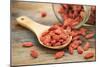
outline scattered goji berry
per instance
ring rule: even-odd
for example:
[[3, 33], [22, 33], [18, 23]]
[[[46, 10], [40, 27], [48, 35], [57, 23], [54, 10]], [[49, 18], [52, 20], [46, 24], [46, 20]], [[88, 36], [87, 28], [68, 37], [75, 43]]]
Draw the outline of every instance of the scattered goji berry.
[[77, 50], [78, 54], [82, 54], [84, 50], [83, 49], [81, 46], [78, 46]]
[[84, 59], [89, 59], [93, 57], [94, 55], [94, 53], [92, 52], [88, 52], [84, 57]]
[[86, 33], [87, 29], [83, 28], [80, 28], [79, 31], [80, 34], [84, 36], [86, 35]]
[[46, 12], [41, 12], [41, 17], [46, 17], [47, 13], [46, 15]]
[[90, 47], [90, 43], [88, 42], [87, 41], [83, 48], [85, 51], [89, 49]]
[[95, 33], [93, 32], [90, 33], [85, 36], [85, 38], [89, 39], [93, 37]]
[[38, 53], [36, 50], [32, 50], [31, 52], [31, 56], [34, 58], [37, 58], [39, 54]]
[[54, 57], [56, 59], [58, 59], [63, 57], [65, 53], [64, 51], [60, 51], [56, 53], [55, 52]]
[[33, 45], [33, 43], [31, 42], [26, 42], [22, 43], [22, 46], [25, 47], [32, 47]]
[[72, 55], [74, 51], [74, 50], [70, 45], [69, 47], [68, 50], [69, 48], [69, 53]]
[[80, 38], [80, 36], [76, 36], [74, 37], [73, 37], [72, 41], [77, 40], [81, 39]]

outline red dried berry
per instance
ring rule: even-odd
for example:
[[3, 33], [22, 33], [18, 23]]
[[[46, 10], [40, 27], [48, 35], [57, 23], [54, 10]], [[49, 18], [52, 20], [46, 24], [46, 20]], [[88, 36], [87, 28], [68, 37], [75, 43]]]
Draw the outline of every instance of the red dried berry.
[[61, 44], [61, 42], [56, 42], [56, 43], [52, 45], [56, 46], [60, 46]]
[[32, 47], [33, 45], [33, 43], [31, 42], [26, 42], [22, 43], [22, 46], [25, 47]]
[[58, 35], [62, 33], [63, 32], [59, 29], [57, 29], [53, 32], [56, 34], [58, 34]]
[[80, 28], [79, 33], [84, 36], [86, 35], [86, 33], [87, 29], [83, 28]]
[[74, 49], [75, 49], [80, 45], [78, 44], [73, 43], [72, 45], [71, 43], [71, 47]]
[[42, 35], [43, 36], [47, 35], [49, 32], [47, 31], [45, 32], [43, 32]]
[[62, 58], [64, 56], [65, 52], [64, 51], [60, 51], [56, 53], [55, 52], [54, 58], [57, 59]]
[[88, 52], [84, 57], [84, 59], [89, 59], [93, 57], [94, 55], [94, 53], [92, 52]]
[[52, 37], [52, 39], [57, 41], [61, 38], [57, 35], [56, 35]]
[[85, 51], [89, 49], [90, 47], [90, 43], [88, 42], [87, 41], [83, 48]]
[[58, 9], [58, 13], [63, 14], [65, 11], [63, 7], [60, 7], [59, 11]]
[[31, 55], [33, 58], [37, 58], [38, 56], [38, 52], [34, 50], [31, 51]]
[[76, 30], [72, 30], [74, 31], [70, 31], [72, 32], [70, 33], [72, 37], [78, 36], [79, 34], [80, 33]]
[[63, 17], [64, 20], [68, 18], [68, 15], [66, 14], [64, 14]]
[[64, 20], [64, 24], [62, 25], [66, 26], [70, 26], [72, 21], [74, 20], [70, 18], [68, 18]]
[[69, 8], [67, 4], [63, 4], [63, 7], [67, 10]]
[[82, 54], [84, 50], [83, 49], [81, 46], [78, 46], [77, 50], [78, 54]]
[[90, 33], [85, 36], [85, 38], [89, 39], [93, 37], [95, 33], [93, 32]]
[[46, 17], [47, 13], [46, 15], [46, 12], [41, 12], [41, 17]]
[[82, 43], [81, 40], [74, 40], [70, 45], [73, 49], [77, 49], [78, 46]]
[[69, 48], [69, 53], [72, 55], [74, 51], [74, 50], [70, 45], [69, 47], [68, 50]]
[[67, 32], [65, 33], [70, 33], [71, 31], [71, 27], [69, 26], [67, 26], [65, 30]]
[[74, 37], [73, 37], [72, 41], [77, 40], [81, 39], [80, 38], [80, 36], [76, 36]]

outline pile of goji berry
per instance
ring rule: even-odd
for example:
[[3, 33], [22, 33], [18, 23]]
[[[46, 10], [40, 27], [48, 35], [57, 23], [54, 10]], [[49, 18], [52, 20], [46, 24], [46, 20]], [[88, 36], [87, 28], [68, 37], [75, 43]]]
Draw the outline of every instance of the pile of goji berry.
[[80, 23], [81, 20], [82, 22], [84, 15], [84, 9], [82, 5], [78, 5], [68, 4], [63, 4], [59, 9], [59, 11], [58, 11], [61, 16], [62, 17], [64, 21], [64, 25], [74, 26]]
[[[40, 38], [41, 42], [43, 42], [44, 45], [48, 46], [52, 46], [52, 47], [64, 45], [68, 40], [69, 36], [69, 34], [67, 30], [67, 29], [63, 29], [62, 25], [60, 24], [55, 24], [50, 27], [52, 28], [50, 28], [45, 32], [43, 32]], [[69, 26], [68, 28], [67, 26], [68, 29], [69, 30], [70, 30]]]

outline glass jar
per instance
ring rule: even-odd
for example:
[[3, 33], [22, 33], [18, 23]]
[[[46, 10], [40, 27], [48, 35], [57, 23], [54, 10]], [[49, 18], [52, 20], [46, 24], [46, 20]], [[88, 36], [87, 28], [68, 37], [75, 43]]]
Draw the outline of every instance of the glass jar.
[[[88, 21], [88, 20], [90, 16], [91, 12], [91, 6], [85, 5], [83, 6], [84, 10], [84, 16], [82, 20], [79, 24], [74, 27], [76, 28], [80, 28], [82, 26], [93, 26], [85, 23]], [[64, 21], [64, 20], [61, 16], [58, 11], [59, 11], [59, 7], [63, 6], [60, 4], [52, 4], [52, 6], [54, 13], [56, 17], [59, 21], [59, 22], [63, 23]]]

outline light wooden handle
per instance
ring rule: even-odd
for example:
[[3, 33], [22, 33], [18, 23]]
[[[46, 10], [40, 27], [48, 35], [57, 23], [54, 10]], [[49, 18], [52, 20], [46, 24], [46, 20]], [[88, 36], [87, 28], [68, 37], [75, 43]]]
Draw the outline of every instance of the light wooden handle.
[[18, 24], [20, 24], [20, 25], [29, 29], [33, 32], [36, 32], [34, 33], [38, 36], [43, 32], [45, 32], [43, 31], [49, 28], [49, 26], [46, 26], [38, 23], [25, 16], [20, 16], [22, 17], [19, 17], [16, 19]]
[[16, 19], [19, 25], [20, 24], [22, 26], [27, 28], [34, 32], [36, 32], [39, 26], [41, 26], [41, 24], [39, 24], [36, 22], [25, 16], [20, 16], [22, 17], [19, 17]]

